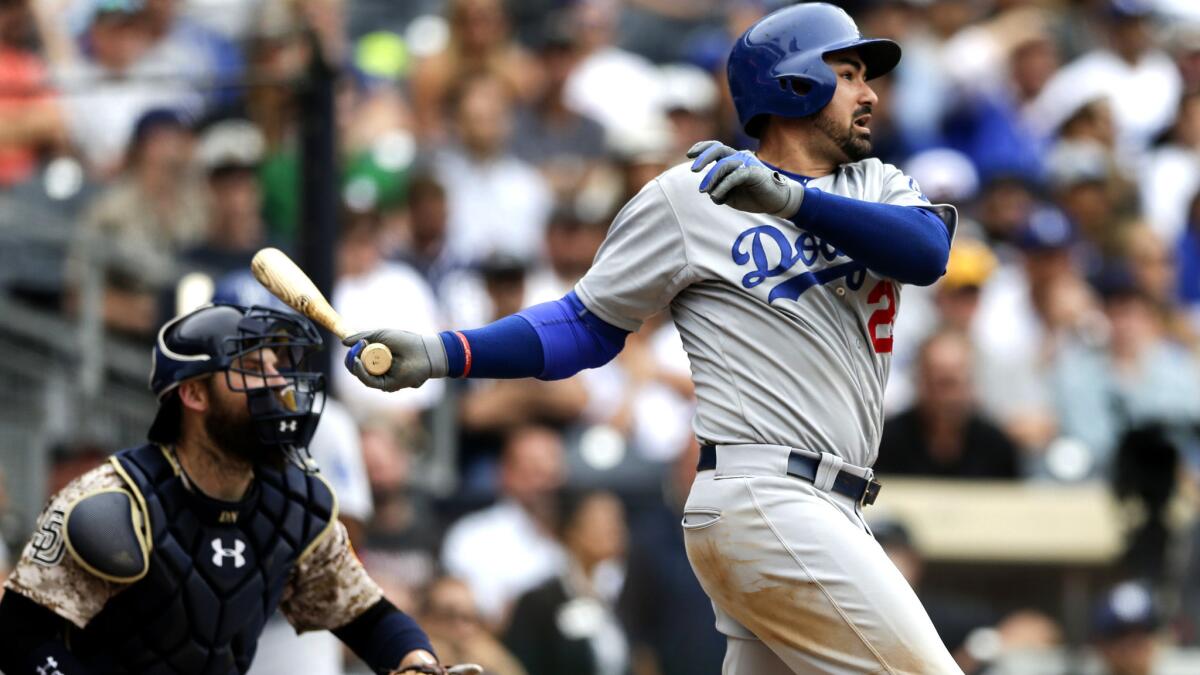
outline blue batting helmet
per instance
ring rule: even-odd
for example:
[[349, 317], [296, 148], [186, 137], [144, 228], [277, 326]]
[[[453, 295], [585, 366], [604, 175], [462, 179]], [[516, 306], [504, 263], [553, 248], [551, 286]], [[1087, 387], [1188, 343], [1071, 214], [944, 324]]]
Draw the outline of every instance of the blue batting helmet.
[[836, 74], [824, 60], [825, 54], [855, 48], [866, 67], [866, 79], [884, 75], [896, 66], [901, 56], [900, 46], [889, 39], [864, 39], [852, 18], [843, 10], [833, 5], [817, 2], [790, 6], [771, 13], [750, 27], [734, 44], [726, 67], [730, 89], [740, 123], [749, 135], [758, 136], [756, 119], [763, 115], [776, 115], [792, 118], [804, 117], [820, 111], [832, 98], [837, 85]]
[[[223, 372], [231, 390], [244, 392], [258, 438], [262, 444], [281, 448], [306, 446], [318, 422], [324, 398], [324, 383], [322, 374], [307, 367], [308, 356], [322, 347], [322, 338], [311, 322], [299, 315], [268, 308], [218, 304], [205, 306], [167, 322], [160, 330], [153, 349], [150, 388], [159, 399], [160, 408], [147, 437], [154, 442], [173, 443], [177, 438], [180, 412], [175, 392], [183, 381]], [[275, 355], [268, 372], [265, 358], [260, 355], [263, 350], [271, 350]]]

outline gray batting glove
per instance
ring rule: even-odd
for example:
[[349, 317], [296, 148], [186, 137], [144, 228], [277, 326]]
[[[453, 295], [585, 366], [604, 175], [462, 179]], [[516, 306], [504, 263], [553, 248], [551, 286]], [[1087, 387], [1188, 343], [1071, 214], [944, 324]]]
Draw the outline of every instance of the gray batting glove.
[[804, 186], [780, 174], [764, 164], [748, 151], [737, 151], [717, 141], [704, 141], [694, 145], [686, 155], [695, 160], [691, 167], [692, 172], [698, 172], [713, 161], [717, 162], [703, 178], [699, 187], [700, 191], [707, 193], [715, 204], [726, 204], [739, 210], [754, 213], [766, 213], [777, 217], [789, 218], [795, 215], [799, 209], [804, 197]]
[[[389, 392], [401, 389], [418, 387], [431, 378], [445, 377], [448, 373], [448, 362], [444, 347], [439, 336], [422, 336], [408, 331], [384, 329], [357, 333], [342, 339], [343, 344], [351, 348], [346, 357], [344, 364], [357, 378], [367, 386]], [[392, 365], [386, 373], [376, 376], [369, 373], [358, 355], [367, 344], [375, 342], [382, 343], [389, 349], [393, 358]]]

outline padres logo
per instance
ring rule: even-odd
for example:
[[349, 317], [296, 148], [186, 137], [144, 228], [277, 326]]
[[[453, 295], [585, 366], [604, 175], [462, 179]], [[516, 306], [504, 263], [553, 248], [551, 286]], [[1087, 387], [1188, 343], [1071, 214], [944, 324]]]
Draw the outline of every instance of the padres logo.
[[33, 551], [32, 558], [36, 563], [46, 566], [55, 566], [62, 560], [65, 549], [65, 544], [62, 533], [62, 528], [64, 520], [64, 511], [60, 509], [53, 509], [44, 516], [39, 523], [39, 529], [33, 533], [31, 544]]

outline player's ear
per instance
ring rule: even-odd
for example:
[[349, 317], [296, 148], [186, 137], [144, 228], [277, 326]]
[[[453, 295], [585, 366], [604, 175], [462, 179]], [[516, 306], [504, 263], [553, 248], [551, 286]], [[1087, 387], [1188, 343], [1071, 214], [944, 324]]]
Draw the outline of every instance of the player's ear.
[[184, 381], [179, 385], [178, 392], [181, 406], [198, 412], [206, 412], [210, 405], [212, 393], [210, 389], [210, 378], [200, 378]]

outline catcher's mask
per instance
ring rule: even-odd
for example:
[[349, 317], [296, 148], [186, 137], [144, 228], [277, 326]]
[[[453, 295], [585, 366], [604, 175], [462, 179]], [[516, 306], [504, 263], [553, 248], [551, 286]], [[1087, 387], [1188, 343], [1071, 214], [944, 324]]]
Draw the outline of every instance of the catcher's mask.
[[[150, 386], [160, 401], [159, 411], [147, 437], [153, 442], [174, 443], [179, 435], [180, 404], [176, 390], [183, 381], [221, 372], [230, 390], [245, 393], [251, 421], [259, 443], [266, 448], [277, 448], [286, 456], [305, 465], [302, 453], [316, 428], [324, 401], [324, 380], [321, 373], [310, 370], [307, 364], [310, 355], [322, 347], [322, 338], [310, 321], [296, 314], [263, 307], [217, 304], [203, 307], [168, 322], [160, 330], [154, 347]], [[263, 352], [268, 349], [273, 359]]]

